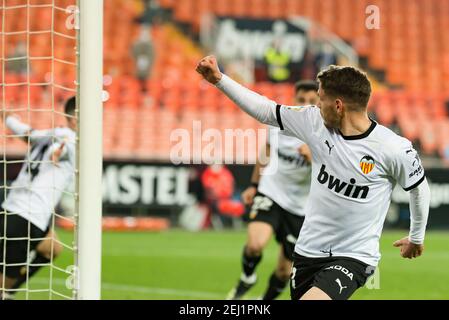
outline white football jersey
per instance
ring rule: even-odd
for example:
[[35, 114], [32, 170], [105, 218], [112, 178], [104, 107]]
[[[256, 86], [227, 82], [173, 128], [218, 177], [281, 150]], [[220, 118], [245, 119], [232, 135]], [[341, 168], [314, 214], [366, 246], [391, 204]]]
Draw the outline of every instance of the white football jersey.
[[310, 194], [307, 202], [305, 220], [295, 247], [296, 253], [308, 257], [344, 256], [354, 258], [375, 267], [380, 259], [379, 242], [385, 218], [389, 207], [394, 186], [397, 182], [407, 191], [416, 187], [425, 179], [424, 171], [420, 160], [410, 141], [397, 135], [389, 129], [372, 121], [372, 126], [362, 135], [345, 137], [337, 130], [327, 128], [324, 124], [319, 108], [311, 106], [305, 107], [276, 107], [276, 117], [280, 128], [290, 135], [295, 136], [307, 143], [312, 152], [312, 173]]
[[283, 209], [295, 215], [304, 216], [304, 211], [305, 205], [310, 188], [311, 165], [307, 163], [306, 159], [299, 153], [299, 149], [305, 143], [296, 138], [281, 133], [278, 127], [269, 127], [269, 137], [268, 142], [270, 146], [270, 159], [268, 165], [266, 166], [259, 182], [258, 191], [266, 195], [278, 204]]
[[[56, 128], [53, 130], [35, 130], [30, 133], [31, 149], [17, 178], [12, 184], [6, 199], [2, 205], [4, 209], [9, 212], [17, 214], [28, 220], [41, 230], [45, 231], [50, 223], [51, 217], [55, 207], [59, 201], [63, 192], [72, 180], [74, 176], [76, 159], [75, 152], [75, 146], [76, 136], [75, 132], [68, 128]], [[61, 146], [64, 142], [64, 147], [59, 161], [56, 165], [51, 162], [51, 157], [54, 151]]]

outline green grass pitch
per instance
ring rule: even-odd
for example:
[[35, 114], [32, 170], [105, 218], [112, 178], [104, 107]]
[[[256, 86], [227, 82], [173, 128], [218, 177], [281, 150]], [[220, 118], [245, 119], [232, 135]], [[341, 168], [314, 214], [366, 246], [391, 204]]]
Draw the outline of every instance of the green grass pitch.
[[[191, 299], [195, 300], [208, 299], [224, 299], [229, 290], [235, 285], [240, 273], [240, 255], [246, 236], [245, 231], [215, 231], [194, 233], [178, 230], [172, 230], [159, 233], [104, 233], [103, 240], [102, 282], [102, 299]], [[381, 241], [382, 258], [379, 269], [378, 289], [360, 288], [351, 299], [449, 299], [449, 232], [427, 232], [426, 247], [423, 257], [412, 260], [404, 259], [399, 256], [399, 250], [392, 246], [393, 241], [406, 235], [406, 231], [388, 231], [383, 234]], [[275, 265], [278, 251], [278, 245], [272, 240], [264, 255], [258, 270], [258, 282], [248, 295], [249, 299], [259, 297], [264, 290], [269, 276]], [[48, 273], [53, 272], [52, 288], [56, 291], [70, 296], [70, 290], [66, 289], [66, 283], [71, 283], [60, 270], [46, 268], [38, 273], [30, 282], [30, 290], [49, 289]], [[55, 261], [59, 268], [64, 269], [73, 262], [69, 251], [65, 250], [64, 254]], [[28, 294], [30, 299], [48, 299], [49, 293], [36, 291]], [[73, 234], [59, 231], [60, 237], [69, 243]], [[289, 299], [288, 288], [279, 298]], [[25, 298], [25, 293], [19, 293], [17, 299]], [[59, 299], [58, 295], [53, 294], [52, 299]]]

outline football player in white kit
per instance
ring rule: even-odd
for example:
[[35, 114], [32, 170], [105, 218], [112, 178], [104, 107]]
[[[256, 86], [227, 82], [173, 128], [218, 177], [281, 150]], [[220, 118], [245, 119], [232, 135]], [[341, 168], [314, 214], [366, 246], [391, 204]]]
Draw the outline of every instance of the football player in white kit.
[[371, 85], [366, 75], [356, 68], [331, 66], [318, 74], [319, 88], [319, 102], [317, 106], [297, 107], [282, 106], [247, 89], [220, 72], [215, 57], [207, 56], [198, 63], [197, 71], [234, 101], [239, 107], [260, 122], [278, 127], [286, 133], [299, 138], [309, 146], [312, 152], [311, 188], [305, 210], [305, 220], [295, 247], [291, 280], [291, 298], [308, 300], [321, 299], [347, 299], [366, 282], [367, 277], [373, 274], [380, 259], [379, 242], [383, 225], [391, 200], [392, 190], [397, 183], [410, 193], [410, 203], [411, 221], [409, 235], [395, 242], [394, 246], [400, 248], [401, 257], [413, 259], [420, 256], [424, 249], [424, 239], [430, 204], [430, 191], [420, 159], [411, 142], [372, 120], [368, 117], [367, 106], [371, 93]]
[[[251, 207], [248, 217], [248, 223], [247, 240], [242, 252], [242, 273], [236, 287], [232, 289], [227, 299], [241, 299], [257, 281], [256, 268], [262, 258], [262, 254], [273, 234], [280, 245], [280, 250], [277, 265], [269, 280], [268, 287], [262, 297], [263, 300], [272, 300], [281, 294], [289, 281], [292, 264], [292, 256], [296, 240], [304, 220], [304, 208], [310, 187], [311, 157], [310, 150], [306, 144], [299, 139], [282, 134], [278, 128], [269, 126], [269, 133], [265, 152], [270, 158], [268, 165], [264, 168], [258, 158], [252, 174], [251, 185], [241, 194], [244, 204]], [[318, 101], [318, 84], [314, 81], [300, 81], [295, 86], [295, 103], [302, 105], [315, 105]], [[267, 175], [261, 174], [263, 167]]]
[[[11, 299], [17, 289], [43, 266], [47, 264], [62, 252], [62, 247], [56, 240], [56, 234], [50, 228], [53, 212], [61, 197], [62, 193], [71, 182], [74, 176], [76, 159], [75, 147], [77, 122], [75, 116], [76, 98], [72, 97], [66, 101], [65, 108], [67, 127], [62, 127], [46, 130], [34, 130], [14, 115], [5, 114], [5, 124], [15, 135], [19, 136], [26, 142], [30, 141], [30, 151], [26, 157], [22, 168], [18, 176], [11, 186], [5, 200], [2, 204], [0, 215], [0, 297]], [[0, 114], [3, 120], [4, 115]]]

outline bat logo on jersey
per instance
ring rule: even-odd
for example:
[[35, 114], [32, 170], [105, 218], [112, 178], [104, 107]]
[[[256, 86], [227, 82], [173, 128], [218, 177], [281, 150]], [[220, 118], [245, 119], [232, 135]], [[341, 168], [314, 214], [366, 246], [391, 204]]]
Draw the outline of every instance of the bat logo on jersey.
[[367, 155], [368, 156], [364, 156], [360, 161], [360, 167], [362, 171], [364, 174], [368, 174], [373, 170], [375, 166], [375, 162], [373, 158], [372, 157]]
[[416, 154], [415, 158], [413, 159], [415, 159], [412, 164], [412, 165], [414, 168], [417, 163], [419, 165], [421, 162], [418, 154]]
[[412, 149], [408, 150], [407, 149], [406, 154], [407, 154], [411, 153], [411, 157], [412, 155], [413, 157], [412, 167], [415, 168], [409, 175], [409, 178], [411, 178], [415, 175], [421, 175], [423, 171], [423, 168], [421, 164], [421, 161], [418, 154]]

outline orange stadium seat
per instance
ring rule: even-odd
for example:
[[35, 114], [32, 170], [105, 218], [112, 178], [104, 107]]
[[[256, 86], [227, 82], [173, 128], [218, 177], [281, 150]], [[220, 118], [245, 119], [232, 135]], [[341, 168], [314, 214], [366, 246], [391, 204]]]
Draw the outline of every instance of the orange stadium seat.
[[249, 16], [250, 12], [250, 8], [248, 5], [248, 1], [230, 0], [229, 0], [230, 4], [230, 10], [229, 14], [232, 16], [241, 17]]
[[[295, 14], [301, 15], [320, 23], [331, 31], [351, 42], [361, 55], [367, 55], [372, 68], [386, 71], [387, 79], [393, 83], [403, 85], [407, 88], [415, 90], [422, 89], [436, 91], [447, 88], [443, 70], [435, 61], [439, 61], [441, 54], [434, 55], [430, 52], [441, 52], [443, 47], [447, 49], [449, 45], [444, 33], [434, 31], [449, 29], [449, 4], [445, 1], [407, 1], [399, 0], [395, 1], [375, 0], [371, 1], [361, 0], [330, 0], [323, 2], [312, 0], [297, 1], [293, 0], [261, 0], [239, 1], [231, 1], [217, 1], [207, 9], [218, 15], [227, 15], [242, 16], [247, 14], [252, 17], [279, 18]], [[368, 30], [365, 26], [366, 13], [365, 8], [369, 5], [375, 5], [379, 7], [382, 13], [381, 20], [381, 28], [377, 30]], [[427, 80], [412, 80], [406, 71], [409, 65], [422, 65], [428, 72], [422, 76]], [[180, 3], [172, 1], [165, 1], [163, 6], [169, 8], [178, 7]], [[426, 85], [438, 80], [443, 85]], [[410, 55], [409, 61], [400, 63], [406, 59], [402, 58]], [[401, 42], [409, 47], [401, 47]], [[195, 17], [198, 11], [190, 14]], [[337, 22], [335, 16], [339, 17]]]
[[175, 0], [159, 0], [159, 4], [163, 7], [168, 9], [172, 8], [174, 4], [177, 1]]
[[[212, 1], [204, 0], [158, 0], [161, 7], [172, 10], [174, 20], [192, 25], [198, 33], [201, 15], [208, 12], [239, 17], [270, 18], [283, 18], [293, 15], [301, 15], [317, 22], [352, 44], [360, 55], [366, 57], [370, 68], [385, 72], [387, 83], [402, 86], [404, 90], [394, 92], [385, 91], [373, 96], [370, 107], [383, 125], [397, 124], [407, 138], [420, 142], [425, 153], [443, 155], [449, 143], [449, 128], [445, 103], [449, 90], [449, 42], [443, 30], [449, 30], [449, 1], [361, 0], [247, 0]], [[197, 44], [173, 25], [168, 24], [152, 26], [152, 39], [156, 56], [150, 78], [145, 85], [147, 93], [141, 93], [141, 83], [134, 78], [134, 62], [130, 50], [141, 29], [134, 21], [143, 9], [133, 1], [109, 0], [105, 2], [104, 71], [114, 79], [106, 88], [110, 96], [104, 108], [105, 154], [120, 156], [132, 154], [145, 158], [155, 155], [166, 158], [170, 150], [169, 138], [172, 129], [182, 128], [191, 133], [193, 121], [201, 120], [204, 127], [221, 129], [248, 127], [257, 129], [261, 126], [238, 109], [233, 102], [200, 79], [193, 69], [203, 53]], [[4, 91], [7, 107], [27, 107], [29, 101], [33, 110], [51, 106], [51, 101], [42, 93], [50, 90], [41, 86], [34, 86], [28, 91], [25, 86], [5, 86]], [[55, 35], [55, 49], [52, 54], [50, 46], [42, 46], [43, 41], [48, 43], [50, 34], [30, 36], [30, 56], [35, 57], [48, 57], [53, 55], [59, 59], [74, 62], [75, 40]], [[257, 83], [252, 89], [284, 104], [293, 104], [293, 85], [275, 85], [268, 83]], [[52, 67], [51, 60], [33, 59], [30, 63], [32, 73], [31, 82], [48, 82]], [[26, 29], [26, 10], [13, 8], [4, 21], [5, 32]], [[73, 87], [75, 68], [69, 64], [57, 62], [53, 65], [56, 83]], [[370, 4], [379, 6], [382, 13], [380, 30], [368, 30], [365, 26], [365, 7]], [[50, 11], [46, 8], [35, 8], [29, 13], [47, 18], [32, 19], [31, 30], [47, 30]], [[13, 52], [17, 43], [27, 38], [16, 35], [5, 37], [5, 51], [8, 56]], [[55, 30], [74, 36], [74, 32], [65, 30], [65, 13], [57, 12], [55, 19]], [[19, 83], [28, 79], [7, 73], [4, 80], [6, 84]], [[48, 117], [42, 113], [33, 117], [38, 126], [49, 125]], [[71, 93], [58, 89], [55, 93], [57, 101]], [[24, 150], [24, 145], [13, 141], [10, 150]], [[65, 7], [74, 1], [56, 0], [58, 6]], [[33, 3], [49, 3], [49, 0], [29, 0]], [[9, 0], [8, 5], [19, 4], [22, 0]]]
[[432, 122], [428, 121], [427, 121], [420, 123], [420, 130], [419, 132], [420, 136], [420, 140], [422, 147], [422, 151], [426, 154], [431, 155], [435, 152], [437, 151], [437, 141], [438, 143], [437, 133], [434, 127]]

